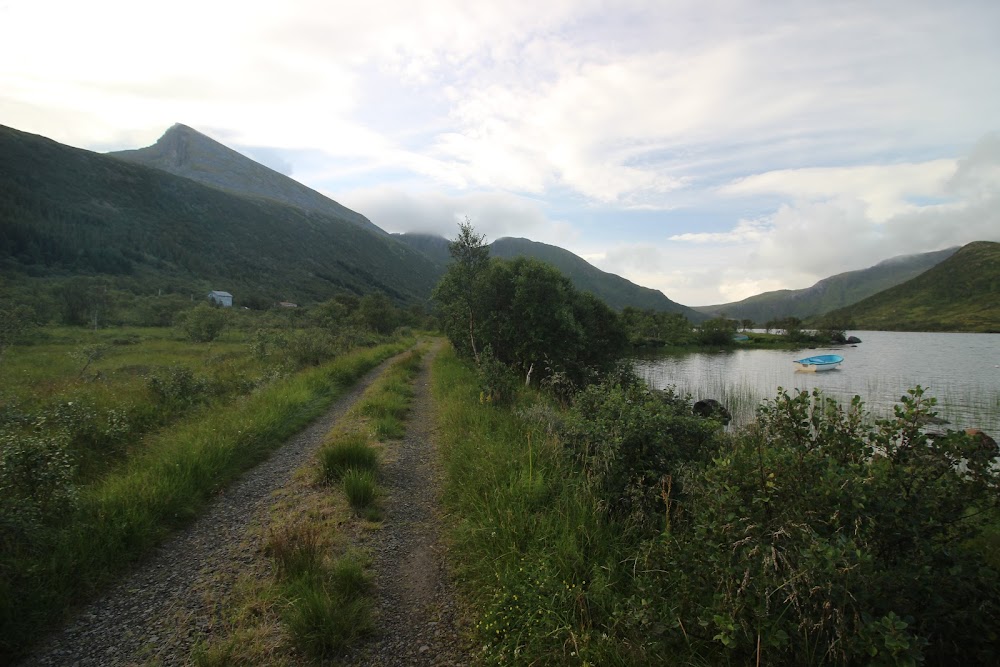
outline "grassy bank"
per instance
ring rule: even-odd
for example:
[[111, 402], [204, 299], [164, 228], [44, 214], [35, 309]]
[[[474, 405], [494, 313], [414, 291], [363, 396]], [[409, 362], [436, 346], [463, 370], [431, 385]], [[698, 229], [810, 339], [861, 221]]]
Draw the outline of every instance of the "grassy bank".
[[461, 518], [454, 531], [454, 560], [463, 592], [480, 612], [477, 630], [486, 662], [524, 664], [619, 664], [630, 651], [629, 639], [606, 631], [615, 624], [616, 598], [631, 591], [629, 571], [635, 562], [620, 562], [624, 550], [620, 530], [602, 519], [579, 472], [568, 465], [560, 444], [547, 430], [548, 419], [556, 417], [541, 395], [525, 396], [511, 411], [480, 402], [478, 378], [450, 349], [440, 354], [433, 368], [433, 392], [439, 408], [440, 442], [445, 470], [445, 501], [449, 511]]
[[[372, 367], [405, 347], [404, 342], [355, 351], [260, 388], [227, 404], [214, 404], [212, 410], [200, 410], [172, 425], [171, 430], [149, 435], [139, 450], [120, 466], [84, 487], [69, 486], [59, 477], [61, 460], [45, 462], [59, 484], [49, 504], [63, 503], [68, 512], [60, 517], [51, 512], [40, 521], [22, 521], [9, 527], [22, 533], [9, 535], [2, 544], [2, 568], [0, 572], [0, 653], [15, 657], [50, 624], [59, 619], [72, 604], [92, 594], [162, 539], [170, 530], [197, 515], [216, 491], [256, 463], [317, 415]], [[23, 512], [39, 511], [36, 506], [23, 506]], [[48, 455], [58, 457], [60, 452], [54, 448]], [[7, 462], [14, 460], [7, 449]]]

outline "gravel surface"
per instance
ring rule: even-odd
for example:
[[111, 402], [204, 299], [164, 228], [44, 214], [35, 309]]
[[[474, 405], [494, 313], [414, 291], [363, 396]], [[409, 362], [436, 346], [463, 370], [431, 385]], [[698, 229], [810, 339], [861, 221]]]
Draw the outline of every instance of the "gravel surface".
[[455, 602], [451, 580], [446, 566], [447, 546], [441, 541], [442, 527], [439, 498], [440, 488], [429, 367], [438, 346], [425, 357], [423, 366], [415, 381], [415, 395], [407, 422], [407, 433], [404, 440], [388, 445], [382, 484], [386, 496], [383, 501], [384, 519], [381, 529], [361, 535], [362, 545], [373, 554], [377, 607], [376, 635], [347, 660], [348, 664], [377, 666], [428, 665], [440, 666], [469, 664], [472, 655], [461, 611]]
[[[307, 461], [328, 431], [390, 362], [385, 362], [365, 376], [349, 393], [336, 402], [331, 409], [223, 492], [196, 522], [171, 536], [158, 549], [96, 601], [84, 607], [66, 627], [44, 639], [22, 666], [119, 666], [153, 662], [164, 665], [184, 665], [192, 646], [211, 631], [212, 609], [206, 607], [205, 600], [222, 600], [240, 573], [253, 566], [259, 546], [246, 543], [254, 532], [248, 529], [267, 515], [272, 492], [288, 483], [293, 472]], [[409, 521], [407, 512], [392, 504], [387, 522]], [[440, 645], [428, 639], [415, 649], [418, 656], [428, 653], [422, 646]], [[427, 580], [427, 585], [436, 586], [437, 574]], [[414, 411], [416, 416], [429, 410], [427, 405]], [[421, 543], [422, 547], [434, 551], [430, 541]], [[391, 660], [376, 664], [410, 664]], [[406, 541], [391, 543], [406, 550]], [[434, 497], [429, 489], [418, 495]], [[415, 521], [424, 521], [423, 515], [414, 514]], [[427, 383], [426, 370], [420, 382]]]

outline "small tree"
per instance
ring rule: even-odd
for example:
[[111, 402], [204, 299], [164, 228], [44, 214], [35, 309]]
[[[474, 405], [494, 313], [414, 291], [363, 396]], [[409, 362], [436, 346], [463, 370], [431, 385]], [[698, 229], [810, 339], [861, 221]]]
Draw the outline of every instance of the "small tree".
[[731, 345], [733, 341], [734, 323], [733, 321], [721, 317], [708, 320], [699, 327], [698, 341], [701, 345], [712, 346], [722, 346]]
[[443, 328], [460, 352], [470, 353], [479, 364], [479, 353], [477, 345], [477, 328], [482, 317], [483, 307], [477, 285], [489, 264], [489, 249], [485, 242], [485, 236], [476, 233], [470, 220], [466, 218], [465, 222], [459, 224], [459, 233], [455, 240], [449, 243], [449, 251], [453, 260], [446, 273], [435, 289], [433, 296], [441, 311]]
[[357, 309], [354, 315], [359, 323], [374, 332], [383, 335], [391, 333], [395, 327], [398, 319], [396, 309], [387, 296], [379, 292], [366, 295], [359, 301]]
[[206, 303], [201, 303], [183, 315], [180, 326], [192, 342], [210, 342], [216, 339], [226, 326], [226, 313], [220, 308], [212, 306]]

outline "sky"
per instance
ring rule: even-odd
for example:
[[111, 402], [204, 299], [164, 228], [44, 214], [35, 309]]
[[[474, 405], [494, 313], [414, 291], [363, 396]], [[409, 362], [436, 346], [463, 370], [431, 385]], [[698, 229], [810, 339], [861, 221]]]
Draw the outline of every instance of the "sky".
[[562, 246], [598, 266], [692, 306], [727, 303], [769, 290], [805, 288], [830, 275], [871, 266], [893, 256], [937, 250], [979, 240], [1000, 241], [1000, 1], [655, 0], [650, 2], [417, 0], [381, 1], [229, 0], [0, 0], [0, 124], [100, 152], [149, 146], [173, 123], [183, 123], [337, 200], [391, 232], [427, 232], [453, 237], [466, 217], [489, 240], [511, 235]]

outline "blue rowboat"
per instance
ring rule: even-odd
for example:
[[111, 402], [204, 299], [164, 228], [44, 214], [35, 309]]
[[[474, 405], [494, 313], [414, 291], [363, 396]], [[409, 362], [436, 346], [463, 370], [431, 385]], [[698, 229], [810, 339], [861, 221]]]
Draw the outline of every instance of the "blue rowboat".
[[841, 364], [844, 360], [842, 356], [832, 355], [819, 355], [793, 361], [797, 366], [797, 370], [812, 372], [816, 372], [832, 370]]

